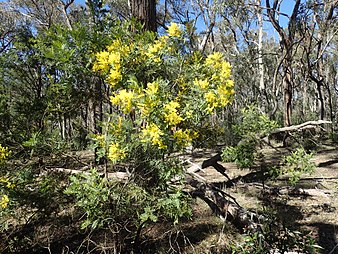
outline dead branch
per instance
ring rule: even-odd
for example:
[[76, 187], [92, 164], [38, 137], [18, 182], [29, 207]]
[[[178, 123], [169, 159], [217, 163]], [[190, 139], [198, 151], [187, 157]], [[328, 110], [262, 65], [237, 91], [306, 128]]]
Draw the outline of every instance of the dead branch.
[[227, 174], [225, 173], [226, 169], [220, 164], [217, 162], [222, 160], [221, 155], [222, 154], [218, 153], [216, 155], [207, 160], [203, 161], [203, 162], [201, 166], [202, 169], [206, 168], [210, 166], [214, 167], [216, 170], [224, 176], [230, 181], [232, 181], [231, 180]]
[[[87, 167], [82, 168], [84, 169], [76, 169], [58, 168], [50, 168], [49, 171], [54, 171], [66, 173], [71, 174], [78, 174], [80, 173], [88, 175], [91, 173], [87, 171], [84, 171], [89, 168]], [[113, 172], [107, 174], [107, 178], [119, 181], [125, 181], [129, 179], [130, 175], [129, 173], [125, 172]], [[99, 173], [100, 176], [104, 177], [104, 173]]]
[[[228, 194], [224, 196], [224, 192], [215, 187], [210, 183], [203, 183], [196, 179], [188, 179], [187, 182], [190, 186], [194, 187], [194, 190], [189, 193], [194, 197], [198, 197], [207, 203], [214, 213], [224, 219], [232, 222], [235, 226], [241, 230], [250, 229], [259, 229], [259, 216], [255, 213], [249, 211], [245, 209], [238, 204], [235, 199]], [[232, 201], [226, 198], [229, 197], [234, 200]]]
[[271, 134], [276, 134], [281, 132], [285, 132], [300, 131], [304, 129], [308, 129], [317, 127], [318, 125], [327, 124], [332, 124], [332, 122], [330, 121], [323, 120], [319, 120], [317, 121], [309, 121], [298, 125], [294, 125], [280, 128], [276, 129], [271, 132]]

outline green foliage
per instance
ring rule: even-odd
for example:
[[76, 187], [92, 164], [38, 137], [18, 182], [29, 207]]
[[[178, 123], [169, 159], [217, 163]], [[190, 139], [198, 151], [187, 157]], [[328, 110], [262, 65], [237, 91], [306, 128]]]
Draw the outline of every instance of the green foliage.
[[231, 146], [226, 147], [222, 152], [222, 160], [225, 162], [235, 162], [238, 167], [241, 168], [250, 168], [253, 164], [257, 154], [256, 149], [256, 143], [252, 140], [250, 140], [245, 142], [241, 142], [236, 146], [235, 147]]
[[62, 140], [58, 133], [50, 133], [34, 132], [36, 133], [32, 133], [31, 137], [27, 140], [22, 143], [23, 147], [24, 147], [31, 158], [34, 156], [41, 156], [53, 154], [58, 154], [61, 152], [65, 151], [69, 146], [65, 140]]
[[70, 176], [71, 184], [65, 191], [65, 194], [71, 195], [70, 194], [74, 195], [77, 201], [77, 205], [83, 209], [86, 214], [86, 218], [80, 227], [85, 228], [91, 225], [94, 229], [103, 225], [103, 221], [108, 218], [109, 210], [107, 204], [107, 202], [110, 196], [110, 190], [108, 187], [107, 179], [100, 176], [94, 168], [89, 174], [82, 174], [78, 176]]
[[174, 193], [170, 193], [161, 198], [158, 199], [158, 203], [157, 205], [158, 209], [164, 216], [169, 218], [173, 220], [174, 224], [178, 223], [180, 218], [188, 217], [192, 217], [192, 212], [190, 207], [189, 204], [189, 200], [186, 195], [185, 195], [180, 191], [179, 190]]
[[235, 133], [238, 137], [239, 141], [236, 146], [229, 146], [224, 149], [222, 153], [222, 157], [223, 161], [228, 162], [235, 162], [239, 168], [249, 168], [253, 166], [254, 162], [258, 155], [256, 146], [261, 142], [260, 138], [269, 134], [273, 129], [277, 128], [277, 124], [274, 120], [270, 120], [268, 116], [260, 112], [256, 106], [252, 105], [242, 110], [242, 120], [240, 124], [234, 126]]
[[71, 185], [66, 189], [65, 193], [75, 197], [77, 206], [86, 213], [86, 218], [80, 227], [85, 228], [90, 227], [94, 229], [109, 225], [119, 225], [123, 220], [126, 224], [130, 223], [136, 227], [146, 222], [155, 222], [160, 218], [167, 218], [176, 223], [183, 217], [187, 217], [191, 216], [191, 211], [188, 197], [179, 190], [174, 190], [170, 193], [164, 190], [154, 188], [150, 189], [144, 188], [131, 181], [126, 183], [119, 182], [112, 179], [108, 181], [107, 179], [99, 175], [95, 168], [88, 174], [81, 174], [70, 177]]
[[314, 155], [313, 153], [307, 153], [304, 148], [298, 148], [289, 155], [284, 157], [282, 162], [282, 166], [280, 170], [280, 173], [284, 174], [286, 173], [290, 175], [290, 179], [289, 180], [290, 184], [294, 186], [295, 185], [297, 184], [299, 180], [301, 175], [305, 173], [313, 173], [316, 167], [314, 161], [313, 163], [312, 159]]
[[235, 245], [237, 246], [231, 245], [231, 253], [236, 254], [268, 254], [277, 251], [281, 253], [284, 253], [291, 250], [303, 253], [313, 254], [316, 253], [316, 249], [321, 248], [321, 247], [315, 244], [316, 240], [310, 236], [311, 232], [303, 231], [303, 232], [292, 230], [283, 225], [274, 214], [269, 211], [265, 213], [266, 218], [258, 232], [251, 232], [245, 235], [242, 243]]
[[270, 232], [268, 230], [264, 232], [258, 232], [248, 235], [244, 239], [244, 243], [236, 246], [231, 246], [231, 253], [236, 254], [268, 254], [275, 250], [284, 251], [288, 251], [296, 249], [302, 253], [315, 254], [317, 250], [322, 248], [315, 244], [315, 240], [307, 233], [300, 232], [296, 231], [292, 231], [285, 228], [284, 230]]
[[329, 134], [329, 138], [333, 141], [331, 142], [338, 143], [338, 133], [336, 132], [330, 132]]
[[265, 114], [260, 111], [256, 105], [250, 105], [242, 110], [242, 118], [241, 123], [234, 127], [237, 134], [242, 138], [252, 138], [256, 140], [257, 138], [266, 136], [273, 130], [277, 128], [278, 126], [276, 122], [272, 120]]

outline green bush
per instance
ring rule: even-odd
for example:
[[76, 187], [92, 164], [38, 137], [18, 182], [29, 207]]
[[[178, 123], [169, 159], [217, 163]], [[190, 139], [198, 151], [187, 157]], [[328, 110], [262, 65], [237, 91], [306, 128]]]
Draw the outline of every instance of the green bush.
[[252, 140], [247, 140], [249, 141], [241, 142], [236, 146], [235, 147], [229, 146], [224, 149], [222, 153], [222, 160], [225, 162], [235, 162], [238, 167], [241, 168], [248, 168], [252, 167], [255, 159], [257, 155], [256, 147], [256, 143]]
[[179, 219], [183, 217], [191, 217], [191, 209], [189, 205], [189, 198], [179, 189], [174, 189], [170, 191], [159, 188], [152, 189], [148, 189], [139, 185], [132, 181], [122, 182], [112, 179], [105, 178], [94, 169], [88, 174], [85, 173], [70, 177], [71, 185], [66, 189], [65, 193], [74, 196], [76, 200], [76, 204], [86, 215], [81, 227], [84, 228], [90, 227], [94, 229], [112, 225], [127, 224], [133, 225], [135, 231], [138, 226], [148, 222], [155, 222], [159, 219], [171, 219], [174, 223], [178, 223]]
[[304, 148], [298, 148], [289, 155], [284, 157], [282, 162], [282, 166], [280, 170], [280, 174], [290, 174], [290, 178], [289, 181], [292, 186], [296, 185], [300, 179], [300, 176], [305, 173], [313, 173], [316, 167], [314, 161], [313, 163], [312, 159], [314, 155], [313, 153], [307, 153]]
[[297, 231], [287, 228], [278, 218], [272, 211], [266, 211], [264, 220], [259, 231], [255, 232], [250, 232], [245, 235], [242, 242], [236, 245], [229, 246], [231, 247], [231, 253], [236, 254], [265, 254], [274, 253], [278, 251], [278, 253], [284, 253], [291, 250], [303, 253], [307, 253], [312, 254], [317, 253], [315, 249], [322, 248], [315, 244], [316, 240], [309, 234], [312, 232], [304, 231]]
[[223, 161], [228, 162], [235, 162], [239, 168], [249, 168], [253, 166], [254, 162], [258, 155], [257, 148], [261, 141], [261, 138], [268, 135], [273, 129], [277, 128], [277, 123], [269, 119], [268, 116], [260, 112], [256, 106], [252, 105], [242, 110], [242, 121], [238, 125], [234, 126], [235, 133], [239, 138], [239, 143], [235, 146], [229, 146], [224, 149], [222, 153], [222, 157]]

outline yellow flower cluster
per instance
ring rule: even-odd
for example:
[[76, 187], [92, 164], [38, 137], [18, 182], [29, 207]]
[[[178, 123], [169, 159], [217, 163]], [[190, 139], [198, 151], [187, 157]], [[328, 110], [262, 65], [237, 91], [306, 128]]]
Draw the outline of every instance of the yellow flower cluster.
[[163, 149], [167, 148], [167, 146], [163, 144], [163, 140], [162, 140], [161, 136], [165, 135], [164, 134], [156, 124], [152, 123], [142, 130], [141, 142], [146, 143], [150, 143], [153, 145], [159, 146], [158, 147], [159, 149]]
[[7, 195], [2, 195], [0, 203], [0, 206], [4, 209], [8, 207], [9, 199]]
[[0, 162], [4, 160], [9, 156], [10, 152], [9, 152], [7, 147], [3, 147], [0, 143]]
[[208, 55], [205, 61], [205, 63], [206, 67], [210, 69], [214, 74], [212, 79], [215, 80], [226, 81], [224, 80], [230, 79], [231, 75], [231, 64], [223, 59], [224, 58], [223, 54], [219, 52], [215, 52], [215, 53]]
[[103, 52], [98, 52], [96, 55], [96, 61], [93, 66], [93, 70], [96, 71], [100, 71], [105, 72], [109, 70], [109, 52], [105, 51], [101, 51]]
[[234, 88], [233, 90], [234, 84], [233, 80], [226, 80], [225, 82], [220, 85], [217, 89], [218, 96], [218, 101], [221, 106], [225, 106], [230, 102], [230, 98], [234, 93]]
[[205, 61], [205, 64], [210, 67], [218, 68], [222, 65], [223, 59], [223, 54], [219, 52], [215, 52], [213, 53], [208, 55]]
[[110, 98], [110, 100], [113, 105], [117, 105], [119, 106], [121, 111], [126, 114], [130, 113], [132, 110], [133, 103], [133, 99], [135, 96], [134, 92], [132, 91], [128, 91], [125, 89], [121, 90], [120, 89], [119, 93], [115, 93], [113, 97], [112, 95]]
[[92, 138], [98, 143], [100, 147], [104, 147], [105, 145], [106, 140], [105, 135], [99, 134], [94, 134]]
[[4, 186], [5, 185], [6, 188], [13, 189], [15, 186], [16, 185], [12, 183], [5, 177], [1, 177], [0, 180], [0, 184], [1, 182]]
[[112, 132], [113, 133], [115, 134], [113, 135], [117, 137], [121, 135], [123, 130], [122, 127], [123, 127], [122, 124], [123, 118], [120, 116], [118, 116], [117, 120], [114, 122], [110, 123], [110, 128]]
[[157, 93], [159, 89], [159, 85], [158, 81], [153, 81], [155, 82], [149, 83], [147, 84], [147, 88], [145, 89], [145, 93], [149, 95], [150, 96], [157, 94]]
[[[111, 123], [109, 127], [113, 137], [106, 140], [99, 136], [95, 138], [107, 148], [107, 156], [111, 161], [116, 162], [126, 157], [127, 150], [130, 146], [125, 146], [121, 139], [129, 135], [138, 135], [142, 143], [148, 144], [161, 149], [187, 147], [196, 137], [196, 133], [188, 129], [181, 129], [182, 126], [187, 126], [202, 114], [199, 109], [203, 108], [205, 112], [212, 113], [215, 108], [226, 106], [230, 101], [234, 91], [234, 85], [231, 79], [231, 66], [224, 58], [223, 54], [218, 52], [208, 55], [205, 60], [201, 63], [202, 55], [196, 54], [195, 59], [187, 59], [183, 54], [182, 59], [179, 55], [181, 44], [177, 44], [183, 33], [178, 24], [172, 23], [168, 28], [166, 35], [158, 37], [145, 44], [143, 39], [139, 41], [135, 38], [135, 42], [129, 44], [125, 42], [125, 38], [114, 40], [110, 46], [105, 50], [96, 54], [96, 61], [92, 69], [104, 75], [111, 88], [111, 95], [110, 100], [113, 105], [117, 106], [122, 113], [127, 114], [133, 112], [133, 119], [125, 117]], [[176, 71], [175, 67], [182, 63], [180, 71]], [[132, 125], [127, 122], [122, 126], [122, 121], [133, 121]], [[159, 70], [163, 65], [163, 71]], [[169, 141], [174, 143], [169, 145]], [[112, 142], [109, 146], [108, 142]]]
[[184, 130], [180, 129], [176, 131], [175, 131], [173, 135], [174, 138], [178, 145], [180, 145], [182, 147], [186, 147], [190, 145], [193, 140], [197, 135], [196, 133], [192, 133], [192, 131], [188, 129], [183, 131]]
[[196, 86], [202, 89], [202, 90], [206, 90], [208, 89], [210, 85], [208, 79], [202, 79], [204, 80], [198, 79], [196, 78], [193, 83]]
[[158, 63], [162, 61], [159, 55], [164, 48], [165, 50], [165, 48], [167, 44], [167, 36], [162, 36], [157, 40], [155, 40], [154, 44], [150, 44], [146, 53], [145, 52], [146, 56], [147, 56], [155, 62]]
[[170, 23], [172, 24], [168, 27], [167, 33], [168, 31], [168, 36], [173, 37], [180, 37], [182, 33], [182, 31], [179, 27], [178, 24], [174, 23]]
[[171, 126], [177, 125], [183, 121], [183, 119], [179, 114], [177, 110], [178, 108], [179, 110], [180, 105], [179, 103], [175, 101], [172, 101], [163, 106], [165, 110], [164, 118], [166, 123]]
[[[224, 57], [222, 53], [216, 52], [215, 53], [208, 55], [205, 61], [205, 67], [209, 70], [212, 75], [210, 80], [214, 85], [215, 90], [207, 92], [204, 97], [208, 105], [207, 110], [210, 114], [214, 108], [222, 106], [223, 107], [227, 105], [230, 101], [231, 97], [234, 93], [234, 83], [231, 79], [231, 66], [228, 62], [223, 59]], [[197, 86], [205, 90], [206, 89], [210, 88], [210, 84], [209, 84], [208, 80], [195, 80], [194, 83]]]
[[207, 92], [209, 93], [204, 94], [204, 97], [205, 99], [208, 104], [207, 110], [210, 114], [212, 112], [214, 108], [218, 106], [218, 99], [215, 93], [211, 91]]
[[113, 41], [110, 46], [107, 47], [107, 50], [110, 52], [118, 52], [124, 57], [130, 54], [131, 50], [132, 47], [125, 44], [119, 39], [117, 39]]
[[111, 87], [114, 87], [118, 82], [122, 80], [121, 63], [123, 58], [127, 57], [131, 51], [131, 47], [123, 44], [118, 38], [117, 40], [114, 40], [110, 46], [108, 46], [106, 51], [103, 51], [96, 54], [96, 61], [93, 66], [93, 70], [98, 71], [103, 73], [107, 73], [109, 72], [107, 80]]
[[125, 150], [121, 149], [118, 143], [114, 143], [110, 145], [108, 151], [108, 159], [115, 163], [122, 160], [126, 157], [126, 153]]

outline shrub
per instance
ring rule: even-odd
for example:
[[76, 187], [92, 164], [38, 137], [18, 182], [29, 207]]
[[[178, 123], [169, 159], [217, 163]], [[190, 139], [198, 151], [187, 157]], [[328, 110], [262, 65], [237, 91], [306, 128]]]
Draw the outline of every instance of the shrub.
[[267, 136], [273, 129], [277, 128], [277, 123], [269, 119], [268, 116], [260, 112], [256, 106], [252, 105], [242, 110], [242, 120], [240, 124], [234, 126], [235, 133], [238, 137], [239, 141], [236, 146], [229, 146], [224, 149], [222, 153], [222, 157], [223, 161], [228, 162], [235, 162], [239, 168], [249, 168], [253, 166], [254, 162], [258, 155], [257, 150], [257, 145], [259, 145], [262, 137]]
[[314, 154], [312, 153], [307, 153], [304, 148], [298, 148], [289, 155], [284, 157], [282, 162], [282, 166], [280, 170], [280, 174], [284, 174], [286, 173], [290, 174], [290, 178], [289, 180], [290, 184], [294, 186], [299, 182], [300, 176], [304, 173], [313, 173], [316, 167], [314, 162], [312, 160]]

